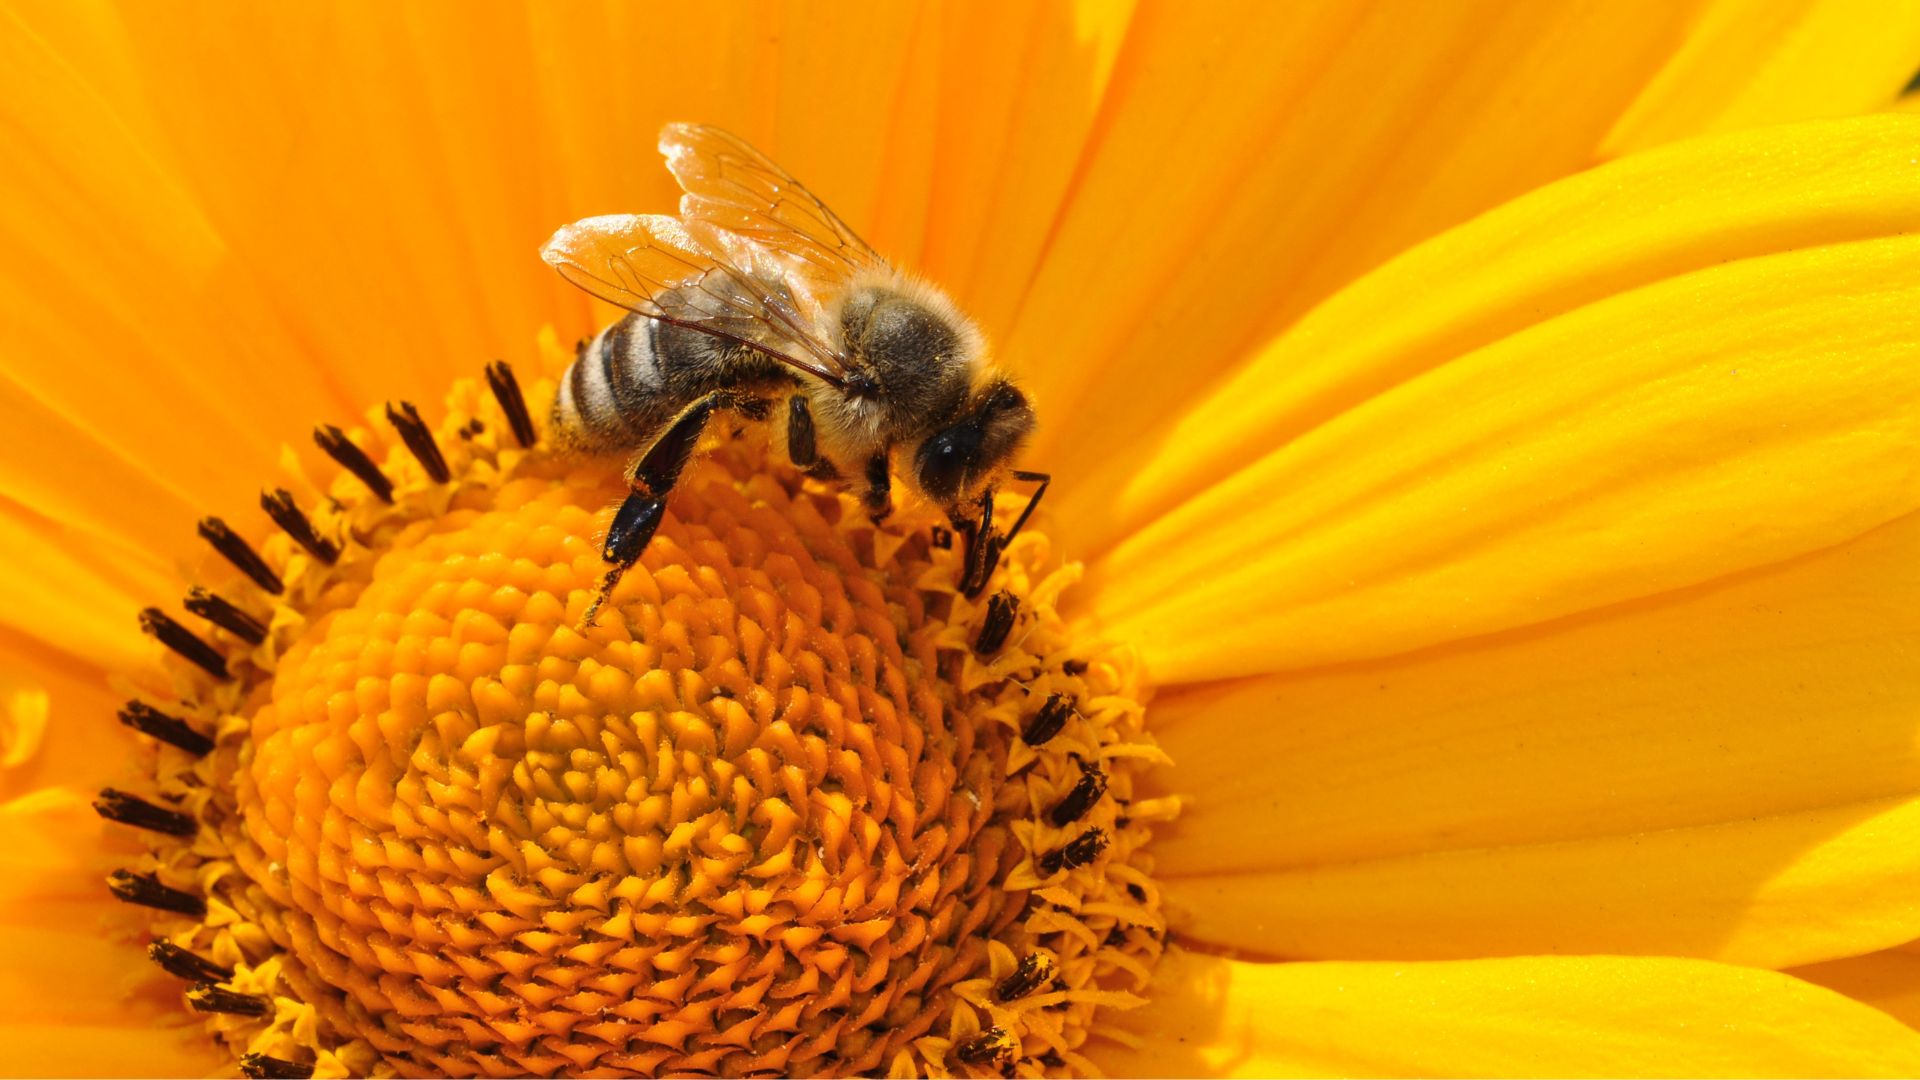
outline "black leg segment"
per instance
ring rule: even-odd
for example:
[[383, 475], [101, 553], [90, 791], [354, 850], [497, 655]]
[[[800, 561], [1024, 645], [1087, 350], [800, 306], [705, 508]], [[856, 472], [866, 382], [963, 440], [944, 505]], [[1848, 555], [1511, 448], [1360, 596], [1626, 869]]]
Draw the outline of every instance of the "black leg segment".
[[877, 523], [883, 521], [891, 511], [891, 474], [888, 450], [882, 449], [868, 460], [865, 470], [865, 489], [863, 493], [863, 503], [871, 518]]
[[606, 537], [602, 557], [611, 565], [585, 615], [582, 625], [591, 626], [599, 610], [625, 571], [636, 563], [663, 520], [667, 499], [689, 461], [709, 420], [717, 410], [735, 405], [733, 396], [723, 391], [710, 394], [682, 412], [636, 463], [631, 478], [632, 490], [617, 510]]
[[818, 452], [815, 428], [807, 400], [803, 395], [795, 394], [789, 400], [789, 409], [787, 435], [790, 460], [796, 468], [806, 469], [814, 465], [818, 459]]

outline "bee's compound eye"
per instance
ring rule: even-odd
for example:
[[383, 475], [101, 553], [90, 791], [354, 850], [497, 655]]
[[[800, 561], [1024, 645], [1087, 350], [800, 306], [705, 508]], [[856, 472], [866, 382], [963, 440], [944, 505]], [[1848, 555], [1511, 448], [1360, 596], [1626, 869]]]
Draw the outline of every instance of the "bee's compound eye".
[[927, 439], [916, 455], [916, 474], [920, 488], [927, 497], [941, 503], [951, 504], [959, 498], [968, 473], [973, 469], [978, 452], [979, 432], [974, 425], [963, 425], [940, 431]]

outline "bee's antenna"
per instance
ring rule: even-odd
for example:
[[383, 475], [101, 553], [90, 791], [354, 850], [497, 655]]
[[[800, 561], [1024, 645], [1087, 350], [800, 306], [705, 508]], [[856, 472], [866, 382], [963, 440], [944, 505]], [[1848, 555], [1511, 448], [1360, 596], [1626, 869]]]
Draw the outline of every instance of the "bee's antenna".
[[1026, 505], [1005, 538], [1005, 545], [1010, 545], [1019, 534], [1037, 507], [1047, 491], [1052, 478], [1050, 473], [1033, 471], [1017, 470], [1012, 473], [1014, 479], [1025, 482], [1037, 482], [1037, 486]]

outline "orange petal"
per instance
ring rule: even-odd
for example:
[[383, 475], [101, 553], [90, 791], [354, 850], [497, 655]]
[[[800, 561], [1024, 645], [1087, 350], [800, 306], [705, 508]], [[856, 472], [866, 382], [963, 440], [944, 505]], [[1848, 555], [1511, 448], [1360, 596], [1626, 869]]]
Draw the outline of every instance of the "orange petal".
[[0, 1039], [10, 1050], [4, 1069], [8, 1075], [42, 1077], [133, 1077], [152, 1076], [183, 1077], [217, 1075], [232, 1068], [231, 1056], [212, 1047], [204, 1033], [196, 1028], [107, 1023], [48, 1026], [43, 1024], [0, 1022]]
[[1090, 1042], [1086, 1052], [1099, 1067], [1117, 1076], [1899, 1076], [1920, 1070], [1920, 1035], [1872, 1009], [1786, 976], [1700, 961], [1603, 957], [1533, 958], [1397, 965], [1340, 963], [1259, 964], [1202, 955], [1171, 948], [1154, 974], [1148, 1006], [1112, 1018], [1114, 1037]]
[[[136, 737], [118, 724], [115, 714], [124, 697], [109, 690], [107, 677], [100, 668], [74, 660], [35, 641], [0, 632], [0, 698], [20, 694], [45, 700], [46, 717], [31, 752], [0, 765], [0, 793], [11, 796], [47, 787], [64, 787], [87, 793], [120, 776], [126, 759], [132, 757]], [[10, 741], [0, 733], [0, 748]], [[144, 649], [139, 660], [149, 659]]]
[[1268, 377], [1182, 422], [1192, 439], [1173, 444], [1133, 489], [1149, 502], [1195, 487], [1173, 479], [1272, 449], [1148, 524], [1091, 565], [1087, 593], [1112, 636], [1139, 644], [1160, 681], [1211, 679], [1392, 654], [1589, 610], [1834, 545], [1920, 505], [1920, 415], [1904, 406], [1920, 394], [1912, 343], [1920, 336], [1920, 252], [1909, 232], [1920, 224], [1920, 177], [1910, 150], [1920, 119], [1885, 116], [1689, 144], [1623, 162], [1544, 190], [1426, 245], [1329, 303], [1262, 359]]
[[1920, 788], [1920, 516], [1910, 516], [1835, 550], [1648, 602], [1408, 657], [1164, 694], [1153, 703], [1156, 735], [1175, 763], [1154, 781], [1187, 801], [1155, 847], [1169, 902], [1190, 909], [1189, 932], [1211, 941], [1272, 954], [1324, 957], [1452, 957], [1547, 952], [1669, 953], [1779, 966], [1863, 953], [1920, 936], [1911, 835], [1899, 831]]
[[1789, 974], [1834, 990], [1885, 1011], [1911, 1026], [1920, 1027], [1920, 946], [1910, 943], [1898, 947], [1791, 969]]

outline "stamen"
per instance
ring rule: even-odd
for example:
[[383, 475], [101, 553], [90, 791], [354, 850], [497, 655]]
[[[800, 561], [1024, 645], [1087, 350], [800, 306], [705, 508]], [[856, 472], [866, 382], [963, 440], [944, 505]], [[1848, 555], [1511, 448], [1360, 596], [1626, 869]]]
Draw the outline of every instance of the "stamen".
[[1014, 1062], [1019, 1046], [1008, 1031], [998, 1027], [990, 1027], [960, 1042], [955, 1046], [954, 1055], [961, 1063], [978, 1068], [1004, 1068]]
[[334, 564], [340, 555], [338, 547], [315, 532], [309, 519], [296, 505], [290, 492], [281, 487], [261, 494], [261, 506], [274, 522], [313, 557], [328, 565]]
[[1110, 840], [1102, 829], [1094, 828], [1082, 833], [1064, 845], [1041, 856], [1038, 861], [1038, 866], [1043, 875], [1050, 876], [1065, 870], [1075, 869], [1092, 863], [1107, 846]]
[[259, 645], [265, 639], [268, 628], [256, 618], [225, 599], [199, 586], [194, 586], [190, 590], [184, 604], [187, 610], [209, 621], [250, 644]]
[[109, 888], [119, 900], [195, 918], [203, 917], [207, 911], [204, 901], [196, 896], [161, 884], [154, 875], [138, 874], [123, 869], [114, 871], [108, 878]]
[[412, 403], [403, 401], [396, 406], [390, 402], [386, 409], [386, 416], [399, 432], [408, 448], [436, 483], [447, 483], [451, 477], [451, 472], [430, 430]]
[[392, 483], [366, 453], [349, 439], [343, 430], [334, 425], [321, 425], [314, 430], [314, 440], [330, 457], [360, 480], [382, 502], [392, 504]]
[[243, 1056], [240, 1063], [241, 1072], [252, 1080], [310, 1080], [314, 1073], [314, 1066], [256, 1053], [250, 1053]]
[[232, 979], [235, 974], [233, 970], [206, 959], [169, 941], [153, 941], [148, 948], [148, 956], [167, 973], [186, 981], [200, 983], [224, 982]]
[[1031, 746], [1042, 746], [1060, 733], [1073, 710], [1073, 703], [1065, 693], [1054, 693], [1048, 697], [1034, 717], [1021, 731], [1021, 739]]
[[983, 657], [993, 655], [1004, 645], [1013, 626], [1019, 609], [1019, 600], [1010, 593], [1001, 590], [989, 598], [986, 613], [975, 643], [975, 652]]
[[97, 813], [104, 818], [134, 827], [180, 837], [192, 837], [197, 831], [196, 821], [190, 816], [116, 789], [106, 788], [98, 794], [93, 804]]
[[206, 982], [195, 985], [186, 992], [187, 1001], [196, 1011], [260, 1017], [270, 1015], [273, 1010], [272, 999], [262, 996], [237, 992]]
[[1107, 776], [1099, 767], [1083, 765], [1083, 775], [1073, 788], [1050, 812], [1049, 820], [1054, 827], [1063, 827], [1079, 819], [1096, 804], [1107, 788]]
[[139, 620], [142, 630], [185, 659], [217, 678], [226, 679], [230, 677], [225, 658], [213, 647], [157, 608], [147, 608], [140, 613]]
[[520, 387], [510, 365], [501, 359], [487, 366], [486, 376], [490, 389], [507, 417], [516, 439], [522, 448], [531, 448], [538, 437]]
[[1058, 968], [1052, 958], [1043, 953], [1034, 952], [1023, 958], [1016, 970], [997, 985], [994, 992], [995, 998], [1002, 1002], [1009, 1002], [1025, 997], [1057, 977]]
[[202, 756], [210, 752], [215, 745], [212, 739], [195, 730], [182, 719], [161, 712], [139, 701], [129, 701], [117, 713], [122, 724], [196, 756]]
[[281, 580], [259, 555], [220, 518], [209, 516], [198, 522], [198, 533], [237, 569], [269, 593], [280, 596], [285, 590]]

